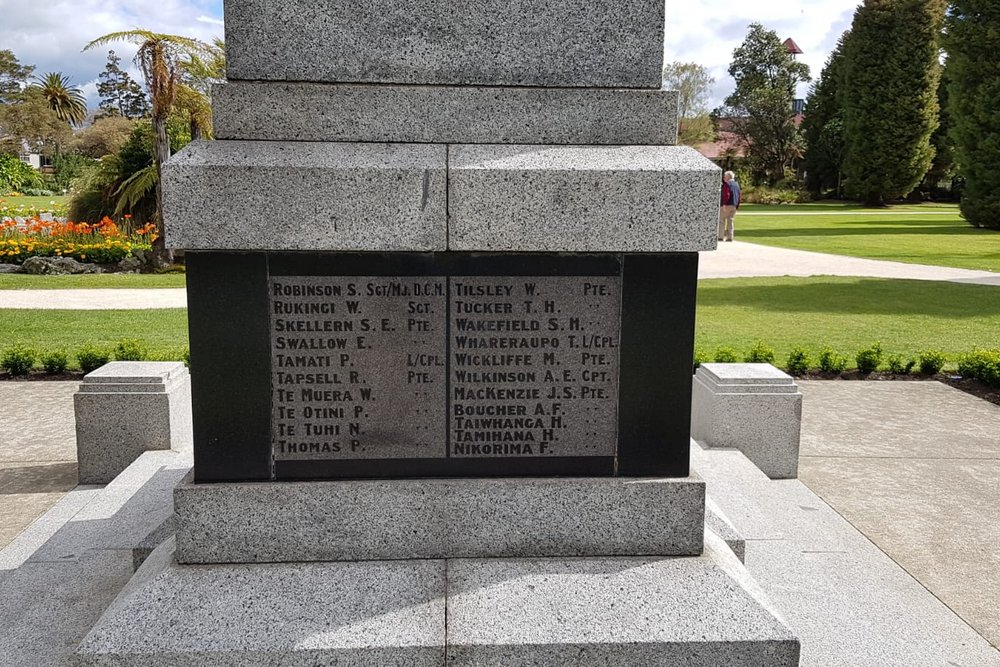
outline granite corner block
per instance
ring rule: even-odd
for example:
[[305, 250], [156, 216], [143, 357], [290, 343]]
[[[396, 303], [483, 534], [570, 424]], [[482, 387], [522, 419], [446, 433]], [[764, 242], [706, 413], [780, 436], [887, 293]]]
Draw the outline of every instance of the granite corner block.
[[166, 162], [163, 175], [165, 232], [168, 246], [189, 250], [432, 251], [446, 248], [446, 147], [437, 145], [240, 141], [194, 142]]
[[803, 398], [792, 378], [774, 368], [723, 368], [727, 366], [770, 366], [765, 364], [709, 364], [710, 368], [700, 367], [693, 378], [691, 437], [709, 447], [732, 448], [739, 450], [771, 479], [797, 478]]
[[717, 231], [718, 167], [692, 149], [681, 146], [581, 146], [453, 145], [449, 154], [449, 249], [462, 251], [695, 252], [713, 248]]
[[180, 362], [112, 362], [87, 375], [74, 397], [74, 409], [79, 480], [80, 484], [107, 484], [127, 468], [144, 452], [152, 450], [182, 450], [192, 443], [190, 379], [187, 369]]

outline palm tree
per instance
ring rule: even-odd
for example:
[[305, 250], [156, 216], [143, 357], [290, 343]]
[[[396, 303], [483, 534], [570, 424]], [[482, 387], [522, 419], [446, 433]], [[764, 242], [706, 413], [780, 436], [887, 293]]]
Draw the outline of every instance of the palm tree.
[[157, 211], [155, 217], [158, 236], [154, 246], [154, 255], [158, 264], [166, 264], [172, 260], [172, 253], [165, 248], [162, 215], [162, 188], [160, 184], [163, 163], [170, 157], [170, 144], [167, 132], [167, 120], [175, 102], [177, 89], [181, 80], [181, 62], [185, 59], [202, 58], [211, 52], [210, 46], [196, 39], [138, 29], [133, 30], [110, 33], [92, 41], [84, 47], [84, 51], [122, 41], [133, 43], [139, 47], [134, 61], [143, 75], [152, 104], [151, 119], [155, 137], [154, 162], [157, 181], [156, 190]]
[[87, 109], [85, 97], [79, 88], [71, 87], [70, 78], [55, 72], [51, 72], [42, 77], [35, 77], [34, 81], [29, 87], [40, 91], [52, 111], [54, 111], [59, 119], [73, 125], [80, 125], [85, 119], [87, 115]]

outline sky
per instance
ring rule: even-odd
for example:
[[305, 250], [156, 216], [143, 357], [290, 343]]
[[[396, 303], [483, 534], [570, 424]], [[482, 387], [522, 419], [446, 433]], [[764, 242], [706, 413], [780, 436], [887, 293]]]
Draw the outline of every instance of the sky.
[[[222, 0], [0, 0], [0, 49], [11, 49], [22, 64], [34, 64], [38, 75], [60, 71], [85, 92], [91, 109], [97, 106], [96, 82], [107, 60], [107, 47], [81, 53], [87, 42], [107, 33], [139, 27], [162, 33], [177, 34], [205, 40], [223, 36]], [[791, 36], [805, 53], [798, 58], [808, 64], [816, 77], [841, 33], [849, 27], [858, 0], [735, 0], [726, 3], [691, 0], [681, 2], [667, 0], [664, 61], [696, 62], [707, 67], [715, 79], [710, 106], [716, 106], [735, 86], [727, 71], [733, 50], [743, 41], [749, 23], [754, 20], [777, 32], [782, 40]], [[124, 42], [114, 48], [125, 64], [130, 63], [136, 49]], [[809, 86], [803, 85], [798, 92], [803, 98]]]

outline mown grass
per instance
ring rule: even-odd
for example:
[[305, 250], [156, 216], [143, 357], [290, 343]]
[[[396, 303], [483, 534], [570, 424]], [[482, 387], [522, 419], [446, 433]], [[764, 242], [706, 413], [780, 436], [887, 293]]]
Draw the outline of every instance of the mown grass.
[[973, 228], [961, 218], [956, 205], [944, 204], [894, 206], [887, 209], [864, 209], [856, 204], [822, 203], [779, 206], [745, 205], [737, 216], [736, 235], [738, 240], [780, 247], [875, 259], [1000, 272], [1000, 231]]
[[1000, 287], [925, 281], [830, 277], [784, 278], [703, 279], [699, 284], [695, 347], [711, 356], [720, 346], [730, 346], [744, 354], [758, 338], [776, 350], [776, 365], [783, 365], [792, 347], [803, 346], [811, 350], [814, 360], [823, 346], [830, 346], [853, 361], [855, 352], [880, 340], [885, 353], [915, 356], [922, 350], [937, 349], [945, 353], [952, 368], [960, 355], [978, 347], [1000, 347]]
[[[776, 365], [783, 365], [793, 346], [804, 346], [812, 352], [813, 360], [828, 345], [852, 360], [857, 351], [879, 340], [886, 354], [917, 355], [920, 351], [934, 349], [945, 352], [953, 369], [958, 356], [978, 347], [1000, 347], [1000, 287], [939, 282], [857, 278], [816, 277], [812, 278], [743, 278], [700, 281], [696, 329], [696, 347], [711, 356], [721, 346], [733, 347], [743, 355], [758, 338], [776, 350]], [[71, 354], [85, 343], [108, 346], [123, 338], [141, 338], [155, 356], [177, 359], [188, 344], [187, 313], [182, 309], [160, 309], [142, 311], [0, 310], [0, 351], [20, 342], [40, 350], [64, 349]]]
[[183, 288], [186, 284], [186, 276], [182, 273], [152, 274], [91, 274], [48, 276], [42, 276], [19, 274], [0, 274], [0, 290], [81, 289], [110, 288], [130, 288], [134, 289], [157, 288]]
[[5, 208], [16, 208], [22, 206], [29, 208], [44, 209], [48, 210], [56, 206], [61, 206], [68, 203], [68, 197], [59, 195], [44, 197], [22, 196], [14, 197], [0, 195], [0, 209]]
[[[16, 344], [25, 345], [39, 351], [64, 350], [72, 357], [79, 348], [87, 344], [110, 348], [118, 341], [124, 338], [140, 339], [149, 351], [152, 358], [180, 360], [184, 350], [188, 345], [187, 313], [185, 309], [125, 310], [35, 310], [1, 309], [0, 314], [0, 352]], [[70, 369], [78, 369], [76, 358], [70, 358]]]

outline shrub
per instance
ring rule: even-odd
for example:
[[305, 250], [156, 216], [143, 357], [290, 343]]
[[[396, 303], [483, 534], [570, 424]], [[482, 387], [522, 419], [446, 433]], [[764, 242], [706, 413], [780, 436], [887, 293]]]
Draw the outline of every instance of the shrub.
[[88, 344], [78, 350], [76, 354], [80, 366], [84, 373], [89, 373], [104, 365], [109, 362], [111, 356], [111, 352], [105, 348], [101, 348]]
[[41, 174], [13, 154], [0, 154], [0, 195], [15, 191], [34, 188], [41, 188], [44, 184]]
[[719, 363], [736, 363], [739, 357], [737, 351], [731, 347], [719, 347], [714, 356], [714, 362]]
[[1000, 350], [993, 349], [976, 350], [961, 357], [958, 364], [958, 373], [964, 377], [976, 379], [990, 386], [1000, 387]]
[[943, 367], [946, 360], [944, 353], [938, 350], [927, 350], [919, 352], [919, 369], [922, 374], [929, 375], [934, 375], [940, 372]]
[[68, 365], [68, 355], [62, 350], [43, 353], [40, 358], [41, 363], [46, 372], [50, 374], [58, 374], [64, 372]]
[[190, 352], [189, 348], [185, 348], [182, 355], [182, 360], [186, 367], [190, 368]]
[[883, 354], [882, 348], [880, 342], [876, 342], [867, 348], [860, 350], [855, 357], [858, 370], [862, 373], [867, 375], [875, 371], [881, 363]]
[[773, 349], [765, 344], [762, 340], [756, 340], [743, 360], [748, 363], [769, 363], [773, 364], [775, 357], [775, 353]]
[[819, 358], [819, 367], [821, 371], [828, 373], [839, 373], [845, 370], [847, 366], [847, 360], [829, 347], [825, 347], [820, 353]]
[[[694, 369], [697, 369], [701, 364], [706, 363], [711, 360], [708, 353], [701, 349], [697, 349], [694, 351], [693, 364]], [[186, 351], [185, 363], [189, 366], [189, 352]]]
[[904, 357], [900, 355], [891, 355], [887, 361], [887, 366], [889, 371], [894, 374], [901, 375], [910, 373], [916, 364], [916, 361], [911, 358], [904, 361]]
[[787, 372], [794, 376], [800, 376], [806, 374], [809, 369], [810, 359], [807, 350], [801, 347], [794, 347], [790, 353], [786, 365]]
[[0, 365], [13, 376], [25, 375], [30, 371], [34, 364], [37, 354], [33, 349], [23, 346], [17, 345], [6, 350], [0, 359]]
[[142, 361], [147, 359], [148, 355], [148, 350], [145, 346], [142, 341], [138, 339], [126, 338], [118, 341], [115, 346], [114, 351], [114, 358], [118, 361]]

